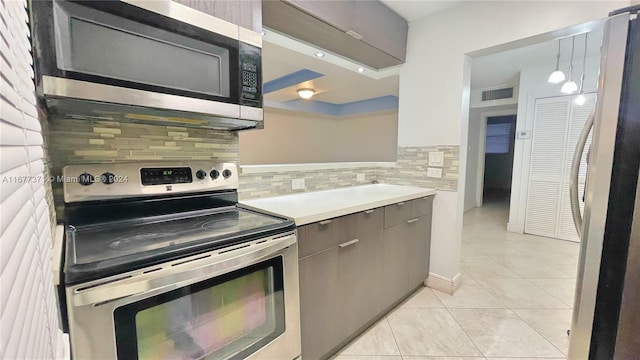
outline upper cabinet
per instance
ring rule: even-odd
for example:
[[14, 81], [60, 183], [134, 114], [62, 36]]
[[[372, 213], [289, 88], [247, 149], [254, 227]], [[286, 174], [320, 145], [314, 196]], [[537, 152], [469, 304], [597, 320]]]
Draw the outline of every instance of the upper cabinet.
[[282, 1], [293, 6], [345, 32], [351, 29], [355, 20], [355, 15], [356, 1], [351, 0], [343, 1], [333, 1], [301, 0], [284, 0]]
[[407, 22], [379, 1], [355, 1], [355, 13], [352, 31], [362, 36], [362, 40], [378, 49], [382, 50], [396, 58], [403, 61], [406, 59], [406, 51], [408, 27]]
[[385, 68], [403, 63], [406, 57], [406, 47], [408, 27], [407, 22], [379, 1], [357, 1], [353, 0], [339, 1], [297, 0], [265, 0], [263, 4], [263, 17], [264, 25], [275, 30], [377, 69]]
[[221, 19], [251, 30], [257, 32], [261, 32], [262, 28], [262, 0], [172, 0], [174, 1], [206, 13]]

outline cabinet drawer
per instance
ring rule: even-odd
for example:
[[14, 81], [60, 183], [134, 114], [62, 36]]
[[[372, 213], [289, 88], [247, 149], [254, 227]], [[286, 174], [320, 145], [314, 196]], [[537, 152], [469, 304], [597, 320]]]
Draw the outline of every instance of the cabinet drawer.
[[407, 220], [411, 218], [411, 201], [407, 201], [389, 205], [384, 207], [384, 229], [395, 225]]
[[347, 237], [346, 230], [347, 226], [347, 217], [339, 217], [318, 222], [302, 226], [298, 228], [299, 259], [336, 246], [341, 242], [346, 241]]
[[416, 199], [411, 201], [411, 208], [412, 206], [411, 217], [413, 218], [422, 216], [428, 214], [432, 214], [432, 209], [434, 196], [423, 197], [425, 198]]
[[374, 233], [383, 229], [384, 221], [384, 208], [376, 208], [357, 213], [347, 216], [347, 233], [349, 239], [354, 238], [362, 237], [362, 236]]

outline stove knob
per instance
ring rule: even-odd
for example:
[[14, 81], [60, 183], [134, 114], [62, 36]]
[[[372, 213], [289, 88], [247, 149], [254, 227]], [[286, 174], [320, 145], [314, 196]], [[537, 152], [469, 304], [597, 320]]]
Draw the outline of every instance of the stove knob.
[[206, 178], [207, 174], [204, 170], [198, 170], [196, 173], [196, 177], [201, 180], [205, 178]]
[[84, 186], [88, 186], [94, 183], [94, 177], [90, 174], [85, 172], [85, 173], [80, 174], [78, 177], [78, 183]]
[[214, 180], [218, 178], [220, 176], [220, 172], [218, 170], [214, 169], [210, 171], [210, 177]]
[[222, 174], [225, 179], [229, 178], [230, 176], [231, 178], [232, 172], [228, 169], [224, 169], [226, 170], [223, 170]]
[[115, 176], [114, 174], [109, 172], [106, 172], [101, 175], [101, 182], [106, 185], [110, 185], [114, 183], [115, 181]]

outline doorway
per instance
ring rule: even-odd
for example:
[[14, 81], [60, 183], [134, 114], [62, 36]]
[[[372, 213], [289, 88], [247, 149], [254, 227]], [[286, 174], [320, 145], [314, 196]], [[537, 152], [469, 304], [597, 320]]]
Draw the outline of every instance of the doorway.
[[486, 122], [484, 156], [484, 170], [482, 186], [482, 204], [487, 205], [508, 207], [511, 192], [511, 188], [514, 156], [515, 139], [516, 115], [504, 115], [502, 116], [491, 116], [486, 118]]

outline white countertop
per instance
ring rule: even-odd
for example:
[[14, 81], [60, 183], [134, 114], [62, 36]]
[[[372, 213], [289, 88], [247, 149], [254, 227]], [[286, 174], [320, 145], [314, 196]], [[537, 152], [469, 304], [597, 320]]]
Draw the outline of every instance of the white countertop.
[[383, 184], [366, 185], [288, 195], [258, 199], [251, 199], [240, 201], [240, 206], [245, 208], [290, 218], [299, 226], [370, 209], [437, 194], [435, 189]]

